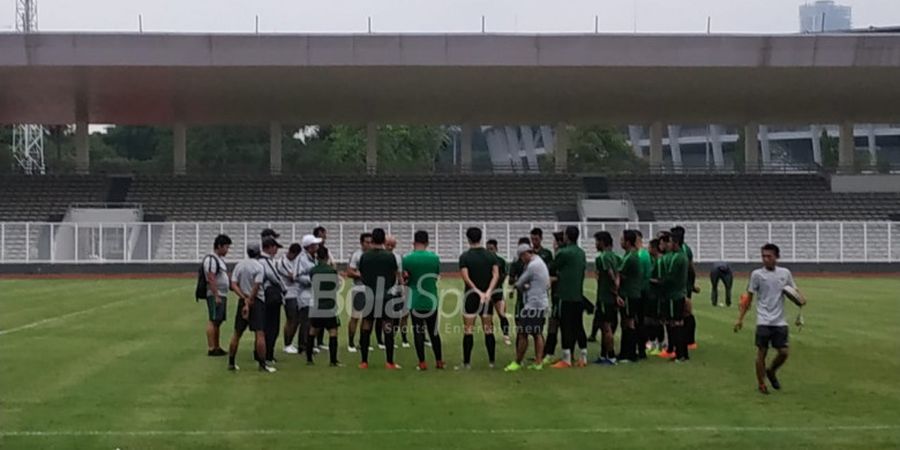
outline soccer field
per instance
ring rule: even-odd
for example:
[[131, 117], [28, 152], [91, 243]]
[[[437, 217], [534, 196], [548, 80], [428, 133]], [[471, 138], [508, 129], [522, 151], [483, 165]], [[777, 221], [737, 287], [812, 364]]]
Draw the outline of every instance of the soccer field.
[[[192, 301], [194, 282], [189, 279], [133, 280], [0, 280], [0, 447], [9, 449], [42, 448], [160, 449], [361, 448], [598, 448], [900, 448], [900, 326], [900, 279], [797, 279], [809, 300], [804, 330], [791, 329], [792, 356], [780, 374], [784, 389], [766, 397], [757, 394], [753, 370], [753, 312], [740, 335], [731, 331], [738, 309], [714, 308], [708, 302], [708, 283], [696, 301], [699, 347], [688, 364], [678, 365], [653, 357], [636, 365], [511, 373], [488, 369], [482, 338], [476, 335], [473, 371], [414, 371], [414, 349], [397, 349], [401, 372], [382, 370], [383, 354], [375, 350], [369, 371], [357, 370], [358, 355], [346, 353], [346, 329], [340, 331], [342, 368], [329, 368], [324, 353], [315, 367], [306, 367], [304, 358], [280, 354], [277, 374], [258, 374], [251, 359], [251, 338], [244, 338], [238, 360], [242, 372], [226, 372], [226, 359], [205, 356], [205, 306]], [[445, 358], [451, 367], [461, 361], [460, 317], [442, 319]], [[498, 341], [498, 367], [512, 359], [513, 350]], [[228, 322], [223, 325], [223, 346], [231, 334], [235, 301], [230, 301]], [[458, 286], [459, 280], [442, 280], [441, 287]], [[736, 281], [735, 297], [746, 281]], [[600, 344], [590, 344], [592, 359]], [[791, 321], [797, 309], [788, 306]]]

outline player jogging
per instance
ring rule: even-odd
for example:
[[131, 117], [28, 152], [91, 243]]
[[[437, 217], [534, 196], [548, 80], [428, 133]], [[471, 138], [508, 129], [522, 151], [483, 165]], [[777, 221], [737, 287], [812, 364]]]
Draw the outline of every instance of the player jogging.
[[[738, 321], [734, 324], [734, 332], [742, 330], [744, 317], [752, 302], [754, 295], [758, 298], [757, 307], [757, 324], [755, 340], [757, 348], [757, 354], [755, 367], [759, 393], [769, 394], [765, 381], [767, 377], [774, 389], [781, 390], [781, 385], [776, 375], [778, 370], [785, 362], [789, 356], [788, 325], [784, 316], [785, 287], [797, 288], [790, 271], [777, 265], [780, 252], [778, 245], [769, 243], [761, 247], [762, 268], [752, 271], [746, 294], [741, 296]], [[766, 370], [766, 359], [769, 346], [775, 348], [778, 352], [770, 367]], [[802, 295], [798, 295], [797, 303], [802, 307], [806, 302]]]

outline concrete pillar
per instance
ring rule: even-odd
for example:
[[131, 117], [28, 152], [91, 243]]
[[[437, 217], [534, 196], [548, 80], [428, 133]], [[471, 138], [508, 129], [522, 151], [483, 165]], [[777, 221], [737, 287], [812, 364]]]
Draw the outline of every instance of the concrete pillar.
[[270, 127], [270, 173], [273, 175], [281, 175], [282, 171], [282, 126], [280, 122], [271, 122]]
[[644, 158], [644, 157], [640, 141], [642, 137], [642, 126], [630, 125], [628, 128], [629, 134], [629, 138], [634, 154], [640, 158]]
[[186, 175], [186, 125], [183, 123], [176, 123], [173, 128], [173, 145], [174, 149], [173, 154], [173, 171], [175, 175]]
[[651, 171], [656, 171], [662, 168], [661, 167], [663, 162], [663, 155], [662, 151], [663, 145], [663, 124], [660, 122], [654, 122], [650, 128], [650, 163]]
[[517, 172], [522, 171], [523, 165], [521, 158], [521, 148], [518, 136], [518, 131], [516, 127], [512, 126], [503, 126], [501, 129], [505, 137], [506, 146], [506, 150], [509, 154], [509, 158], [512, 163], [513, 169]]
[[669, 144], [674, 171], [680, 174], [682, 166], [682, 154], [680, 146], [680, 135], [681, 127], [677, 125], [669, 125], [668, 130]]
[[556, 173], [566, 173], [568, 170], [568, 161], [569, 139], [567, 126], [563, 123], [556, 124], [556, 134], [554, 146], [555, 170]]
[[745, 125], [744, 152], [745, 170], [749, 172], [757, 171], [759, 168], [759, 125], [755, 123]]
[[869, 124], [867, 130], [867, 144], [870, 160], [870, 165], [877, 165], [877, 145], [875, 130], [875, 124]]
[[822, 164], [821, 139], [822, 131], [822, 127], [818, 125], [811, 125], [810, 129], [811, 135], [811, 142], [812, 146], [813, 158], [814, 163], [821, 166]]
[[762, 164], [763, 167], [768, 167], [771, 163], [771, 143], [769, 137], [769, 130], [767, 125], [760, 125], [759, 130], [759, 135], [760, 145]]
[[854, 124], [847, 122], [845, 122], [840, 124], [839, 141], [839, 171], [851, 171], [854, 165], [855, 150], [854, 133]]
[[76, 155], [75, 166], [75, 172], [80, 175], [88, 175], [90, 171], [89, 136], [88, 127], [88, 121], [76, 121], [75, 140]]
[[534, 130], [531, 126], [521, 125], [519, 129], [521, 137], [521, 143], [525, 152], [526, 160], [528, 163], [528, 172], [539, 173], [540, 171], [538, 164], [535, 142], [534, 135]]
[[721, 125], [711, 125], [710, 128], [712, 151], [712, 158], [715, 169], [724, 169], [724, 156], [722, 140], [722, 136], [724, 133], [724, 127]]
[[377, 150], [378, 146], [377, 139], [377, 125], [373, 122], [368, 122], [366, 129], [366, 169], [368, 174], [373, 175], [377, 174]]
[[462, 125], [461, 133], [460, 152], [460, 171], [463, 173], [470, 173], [472, 170], [472, 146], [474, 127], [469, 122]]

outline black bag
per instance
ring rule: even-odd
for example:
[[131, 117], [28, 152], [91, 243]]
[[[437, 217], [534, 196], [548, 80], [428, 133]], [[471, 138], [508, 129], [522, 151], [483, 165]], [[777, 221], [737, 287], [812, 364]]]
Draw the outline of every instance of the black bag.
[[208, 254], [201, 262], [201, 264], [198, 270], [198, 275], [197, 284], [195, 290], [195, 301], [208, 298], [207, 297], [208, 284], [204, 267], [206, 258], [213, 258], [216, 264], [216, 268], [215, 273], [218, 274], [219, 270], [221, 270], [218, 259]]

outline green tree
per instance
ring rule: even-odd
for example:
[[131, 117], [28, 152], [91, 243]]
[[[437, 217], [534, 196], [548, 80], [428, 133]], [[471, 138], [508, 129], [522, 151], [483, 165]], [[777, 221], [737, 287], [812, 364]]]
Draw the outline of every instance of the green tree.
[[828, 135], [829, 134], [824, 129], [820, 137], [820, 145], [823, 167], [832, 171], [838, 168], [839, 162], [839, 139]]
[[581, 172], [626, 173], [641, 172], [647, 170], [647, 162], [635, 155], [624, 134], [616, 128], [603, 126], [579, 126], [569, 128], [569, 136], [570, 140], [568, 158], [569, 167], [576, 168]]

